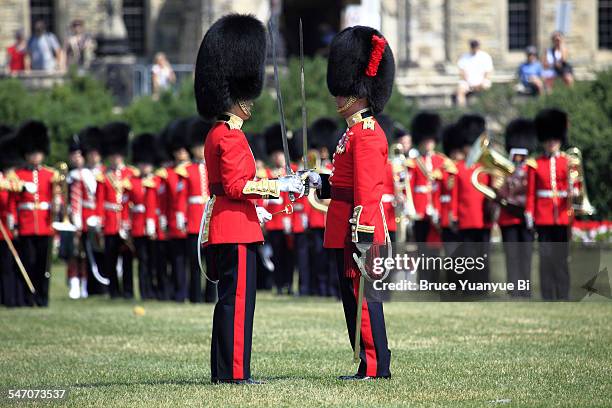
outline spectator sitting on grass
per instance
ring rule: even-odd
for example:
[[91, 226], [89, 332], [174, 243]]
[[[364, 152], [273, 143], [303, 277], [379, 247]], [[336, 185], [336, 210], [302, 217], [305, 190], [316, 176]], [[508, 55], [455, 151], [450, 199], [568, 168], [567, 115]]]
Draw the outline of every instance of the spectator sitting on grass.
[[572, 87], [574, 82], [573, 67], [568, 61], [569, 56], [567, 47], [566, 47], [563, 35], [561, 32], [557, 31], [551, 35], [552, 47], [547, 49], [542, 62], [544, 69], [543, 75], [545, 79], [546, 88], [550, 91], [553, 87], [554, 83], [557, 78], [561, 78], [566, 85]]
[[544, 85], [542, 78], [543, 69], [541, 64], [538, 59], [536, 46], [530, 46], [526, 48], [527, 61], [520, 65], [518, 72], [520, 82], [526, 89], [530, 95], [540, 95], [544, 90]]
[[481, 50], [479, 41], [475, 40], [469, 40], [470, 52], [463, 55], [458, 62], [461, 77], [457, 91], [457, 104], [464, 107], [466, 103], [466, 96], [469, 94], [482, 91], [491, 88], [491, 83], [490, 76], [493, 71], [493, 64], [491, 56], [486, 52]]

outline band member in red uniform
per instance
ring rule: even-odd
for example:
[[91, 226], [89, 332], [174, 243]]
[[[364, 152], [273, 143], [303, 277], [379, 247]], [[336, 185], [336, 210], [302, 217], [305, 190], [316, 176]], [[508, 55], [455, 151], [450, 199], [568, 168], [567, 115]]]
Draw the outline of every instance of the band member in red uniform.
[[[132, 269], [125, 266], [132, 261], [132, 256], [123, 248], [129, 237], [129, 221], [128, 192], [131, 187], [131, 178], [134, 172], [125, 165], [124, 160], [127, 153], [130, 128], [128, 124], [121, 122], [113, 122], [103, 127], [104, 140], [102, 147], [102, 153], [108, 160], [108, 167], [103, 174], [98, 176], [97, 196], [97, 208], [100, 224], [95, 228], [101, 228], [104, 236], [105, 277], [110, 280], [109, 293], [111, 298], [122, 296], [129, 299], [133, 297], [133, 282]], [[123, 270], [122, 287], [119, 286], [118, 273], [119, 266]]]
[[169, 251], [168, 228], [168, 190], [167, 185], [168, 169], [172, 167], [172, 160], [170, 155], [166, 149], [168, 126], [156, 137], [156, 148], [157, 154], [156, 163], [158, 167], [154, 174], [155, 190], [156, 190], [155, 201], [156, 228], [155, 241], [155, 254], [154, 259], [156, 280], [155, 289], [158, 300], [170, 300], [172, 295], [172, 282], [168, 267], [169, 262], [168, 255]]
[[[455, 185], [456, 192], [453, 193], [453, 212], [457, 214], [459, 233], [463, 249], [462, 256], [477, 258], [478, 257], [485, 257], [485, 267], [481, 270], [474, 269], [466, 272], [461, 278], [467, 279], [471, 282], [489, 282], [489, 274], [488, 259], [490, 235], [492, 224], [492, 203], [479, 191], [475, 188], [471, 181], [472, 175], [475, 169], [481, 166], [478, 162], [471, 167], [467, 167], [466, 162], [462, 160], [456, 164], [457, 170]], [[486, 130], [486, 124], [484, 118], [479, 115], [468, 114], [461, 117], [457, 123], [460, 134], [465, 156], [467, 157], [474, 143]], [[489, 184], [491, 178], [486, 174], [481, 174], [479, 179], [482, 184]]]
[[[11, 128], [4, 126], [0, 126], [0, 220], [10, 240], [15, 240], [8, 226], [11, 219], [9, 204], [9, 196], [11, 192], [21, 192], [24, 188], [24, 183], [17, 178], [14, 169], [22, 164], [21, 156], [15, 133]], [[24, 288], [25, 284], [15, 264], [15, 262], [3, 235], [0, 235], [0, 283], [2, 304], [8, 307], [22, 306], [24, 303]], [[34, 191], [34, 187], [31, 183], [29, 186], [30, 191]]]
[[186, 168], [188, 176], [186, 180], [187, 211], [186, 215], [187, 221], [189, 268], [189, 298], [192, 303], [199, 303], [203, 301], [213, 303], [216, 299], [216, 286], [206, 278], [205, 285], [204, 299], [202, 292], [202, 277], [197, 257], [199, 228], [205, 206], [210, 197], [208, 189], [208, 180], [204, 155], [204, 144], [206, 136], [211, 127], [211, 123], [198, 117], [193, 117], [189, 125], [189, 132], [190, 150], [192, 158], [191, 162]]
[[71, 139], [69, 145], [69, 159], [71, 169], [67, 178], [69, 203], [65, 203], [69, 214], [71, 224], [76, 228], [76, 232], [60, 232], [61, 243], [60, 248], [60, 255], [66, 256], [69, 287], [69, 298], [75, 299], [88, 297], [87, 286], [88, 269], [86, 253], [83, 244], [83, 236], [87, 229], [83, 222], [84, 195], [87, 188], [86, 183], [93, 183], [95, 192], [95, 179], [92, 172], [85, 167], [85, 162], [79, 137], [75, 134]]
[[174, 301], [183, 303], [187, 297], [187, 276], [186, 272], [187, 262], [187, 195], [188, 175], [187, 168], [190, 164], [189, 147], [189, 130], [191, 118], [182, 118], [171, 122], [168, 131], [167, 150], [174, 160], [172, 167], [167, 168], [166, 189], [168, 230], [170, 262], [172, 271], [172, 278], [174, 290]]
[[[96, 127], [86, 127], [79, 132], [79, 138], [81, 145], [82, 153], [86, 159], [85, 167], [95, 180], [86, 182], [83, 191], [82, 217], [83, 231], [83, 243], [88, 261], [88, 267], [87, 290], [89, 295], [103, 294], [107, 292], [107, 286], [101, 282], [104, 274], [104, 252], [101, 244], [103, 241], [103, 235], [90, 232], [90, 225], [99, 225], [98, 213], [96, 196], [97, 186], [97, 181], [106, 171], [101, 159], [101, 146], [104, 136], [100, 128]], [[87, 180], [92, 177], [86, 176]]]
[[[331, 43], [328, 62], [327, 83], [331, 94], [336, 97], [337, 111], [346, 120], [347, 128], [336, 149], [333, 160], [334, 168], [328, 183], [324, 182], [320, 192], [320, 198], [331, 198], [327, 216], [324, 246], [336, 250], [336, 255], [342, 301], [351, 344], [354, 348], [360, 271], [353, 259], [353, 253], [358, 253], [355, 244], [362, 248], [371, 248], [372, 244], [384, 244], [390, 241], [381, 202], [382, 200], [388, 153], [387, 139], [382, 129], [373, 116], [381, 112], [391, 94], [395, 70], [392, 52], [385, 39], [376, 29], [360, 26], [347, 28], [338, 34]], [[367, 295], [363, 298], [361, 331], [360, 364], [356, 374], [339, 378], [345, 380], [359, 380], [390, 377], [390, 352], [388, 347], [382, 302]]]
[[[456, 163], [465, 159], [465, 155], [463, 151], [463, 146], [457, 125], [454, 123], [445, 127], [442, 132], [442, 141], [444, 153], [447, 157], [442, 168], [442, 177], [440, 181], [440, 225], [442, 229], [441, 239], [445, 243], [452, 244], [460, 241], [457, 228], [457, 216], [452, 205], [453, 195], [456, 191], [454, 188], [456, 182], [457, 172]], [[448, 256], [454, 252], [454, 246], [450, 247], [445, 244], [445, 252]]]
[[542, 298], [546, 300], [569, 300], [569, 231], [572, 209], [569, 202], [576, 188], [575, 184], [570, 182], [570, 159], [565, 153], [560, 151], [562, 145], [566, 144], [569, 124], [567, 113], [557, 109], [546, 109], [539, 112], [535, 119], [535, 123], [538, 140], [542, 144], [545, 153], [536, 159], [536, 165], [528, 168], [527, 200], [525, 214], [528, 227], [536, 227], [538, 233], [540, 265], [540, 281]]
[[[59, 179], [58, 173], [53, 169], [42, 165], [45, 157], [49, 152], [50, 142], [46, 126], [40, 121], [29, 121], [22, 125], [18, 131], [17, 136], [22, 154], [26, 162], [25, 166], [16, 170], [17, 177], [24, 182], [32, 183], [36, 186], [29, 191], [13, 192], [9, 196], [11, 211], [16, 224], [9, 223], [9, 228], [17, 232], [19, 237], [19, 254], [26, 270], [29, 274], [36, 292], [33, 299], [38, 306], [48, 307], [49, 297], [49, 284], [50, 274], [48, 258], [53, 231], [51, 227], [52, 221], [52, 204], [54, 200], [54, 188]], [[27, 291], [27, 297], [26, 304], [31, 305], [31, 295]]]
[[[294, 255], [290, 245], [292, 215], [282, 212], [290, 202], [288, 194], [283, 193], [278, 197], [265, 200], [265, 207], [268, 212], [276, 215], [265, 225], [266, 237], [272, 248], [272, 261], [274, 265], [274, 284], [276, 288], [277, 294], [293, 294], [293, 279], [294, 265], [293, 261]], [[285, 158], [282, 149], [281, 129], [279, 123], [275, 123], [267, 128], [264, 133], [268, 155], [271, 165], [267, 170], [266, 178], [276, 178], [285, 176]]]
[[206, 244], [207, 273], [214, 279], [218, 279], [218, 300], [214, 311], [211, 347], [211, 378], [213, 383], [259, 383], [251, 378], [250, 366], [256, 282], [256, 246], [264, 240], [259, 222], [271, 217], [264, 209], [258, 210], [251, 200], [263, 197], [279, 197], [282, 190], [302, 194], [304, 188], [300, 176], [286, 176], [276, 180], [254, 180], [257, 167], [245, 136], [241, 129], [243, 122], [251, 117], [252, 101], [262, 92], [266, 51], [266, 31], [260, 21], [250, 16], [233, 14], [221, 18], [212, 25], [202, 41], [197, 58], [195, 72], [195, 93], [198, 110], [203, 118], [217, 120], [205, 140], [205, 157], [211, 198], [207, 205], [203, 240]]
[[136, 137], [131, 144], [132, 162], [137, 165], [138, 171], [137, 176], [131, 178], [131, 187], [128, 191], [128, 196], [130, 215], [130, 233], [133, 241], [138, 263], [139, 291], [142, 300], [155, 299], [153, 285], [154, 276], [153, 243], [151, 239], [155, 237], [156, 227], [155, 207], [156, 195], [153, 167], [156, 157], [155, 138], [153, 134], [144, 133]]
[[[499, 191], [498, 196], [502, 197], [507, 204], [501, 207], [497, 223], [500, 227], [504, 244], [507, 276], [507, 281], [515, 283], [513, 287], [517, 288], [518, 280], [531, 280], [531, 265], [534, 235], [532, 229], [526, 227], [524, 214], [527, 188], [527, 170], [535, 165], [535, 160], [527, 158], [536, 149], [537, 139], [534, 122], [528, 119], [518, 118], [508, 124], [505, 134], [506, 149], [515, 166], [515, 171], [506, 181]], [[508, 292], [511, 296], [520, 297], [530, 297], [530, 291], [520, 291], [516, 289]]]

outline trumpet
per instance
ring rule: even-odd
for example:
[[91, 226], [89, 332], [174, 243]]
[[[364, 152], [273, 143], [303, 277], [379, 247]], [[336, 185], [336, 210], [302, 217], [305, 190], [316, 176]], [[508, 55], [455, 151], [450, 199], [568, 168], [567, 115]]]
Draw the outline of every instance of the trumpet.
[[[582, 151], [576, 147], [572, 147], [566, 150], [566, 153], [569, 157], [568, 188], [570, 190], [568, 196], [570, 207], [577, 215], [585, 215], [590, 216], [596, 213], [595, 208], [591, 205], [586, 188], [585, 182]], [[577, 194], [573, 194], [572, 195], [575, 183], [579, 183], [579, 189]]]
[[[478, 162], [482, 165], [473, 171], [471, 178], [471, 183], [475, 188], [489, 199], [494, 201], [498, 201], [503, 205], [508, 205], [506, 199], [498, 197], [497, 191], [502, 186], [508, 177], [514, 173], [515, 169], [515, 164], [503, 154], [493, 149], [490, 145], [490, 139], [484, 132], [475, 142], [466, 161], [466, 165], [470, 167]], [[492, 187], [481, 183], [478, 178], [482, 173], [491, 175], [492, 181]]]
[[[315, 150], [312, 150], [307, 153], [306, 158], [306, 168], [311, 169], [320, 173], [328, 173], [327, 169], [322, 168], [322, 162], [321, 157], [319, 152]], [[317, 197], [316, 191], [311, 189], [308, 194], [307, 198], [310, 205], [317, 210], [326, 213], [328, 209], [330, 201], [329, 199], [321, 199]]]
[[52, 228], [59, 232], [74, 232], [78, 229], [69, 221], [68, 207], [69, 209], [68, 203], [69, 197], [67, 177], [68, 177], [68, 165], [64, 162], [60, 162], [56, 165], [58, 174], [57, 183], [60, 188], [60, 192], [63, 202], [63, 210], [57, 210], [56, 214], [63, 212], [62, 221], [57, 221], [52, 223]]

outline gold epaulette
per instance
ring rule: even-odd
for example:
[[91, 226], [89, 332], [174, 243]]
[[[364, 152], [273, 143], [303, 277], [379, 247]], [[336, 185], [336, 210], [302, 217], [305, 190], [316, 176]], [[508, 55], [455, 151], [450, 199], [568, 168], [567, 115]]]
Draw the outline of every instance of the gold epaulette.
[[375, 130], [375, 125], [376, 123], [373, 117], [367, 117], [369, 118], [365, 118], [362, 122], [362, 126], [363, 130], [372, 129], [370, 130]]
[[159, 169], [155, 171], [155, 175], [163, 179], [167, 179], [168, 177], [168, 173], [166, 168], [159, 168]]
[[100, 172], [96, 174], [96, 181], [99, 183], [103, 183], [105, 181], [105, 177], [104, 173]]
[[539, 168], [538, 167], [537, 162], [534, 158], [527, 158], [525, 162], [526, 165], [535, 169]]
[[262, 196], [272, 197], [276, 198], [280, 197], [280, 188], [279, 184], [277, 180], [271, 180], [265, 178], [256, 181], [254, 180], [247, 181], [243, 189], [243, 194], [256, 194]]
[[143, 178], [142, 183], [143, 186], [147, 188], [155, 188], [155, 181], [154, 181], [152, 176], [150, 175]]
[[407, 158], [404, 164], [408, 168], [414, 169], [416, 167], [416, 163], [415, 163], [414, 159], [410, 158], [408, 160]]
[[174, 168], [175, 173], [184, 178], [187, 178], [188, 176], [187, 166], [191, 163], [187, 162], [186, 162], [180, 164]]
[[126, 178], [122, 180], [123, 188], [126, 190], [131, 190], [132, 188], [132, 184], [129, 178]]
[[444, 167], [445, 171], [451, 174], [457, 174], [458, 172], [457, 166], [456, 165], [454, 161], [447, 157], [445, 157], [444, 163]]
[[62, 177], [59, 171], [52, 167], [44, 166], [42, 167], [52, 173], [52, 177], [51, 179], [52, 183], [60, 183], [62, 180], [63, 182]]
[[140, 177], [140, 173], [141, 174], [139, 169], [131, 165], [128, 165], [127, 168], [132, 171], [134, 177]]
[[441, 180], [443, 177], [441, 170], [438, 167], [431, 172], [431, 175], [432, 179], [439, 180]]

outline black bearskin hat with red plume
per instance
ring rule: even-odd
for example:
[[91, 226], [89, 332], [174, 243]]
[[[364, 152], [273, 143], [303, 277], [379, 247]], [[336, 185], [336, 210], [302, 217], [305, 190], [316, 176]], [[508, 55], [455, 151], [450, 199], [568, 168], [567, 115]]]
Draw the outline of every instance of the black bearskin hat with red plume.
[[200, 46], [196, 62], [194, 88], [197, 107], [199, 113], [202, 117], [211, 119], [224, 112], [240, 101], [253, 100], [261, 94], [264, 80], [266, 49], [266, 30], [260, 21], [250, 15], [231, 14], [221, 18], [212, 25], [205, 35]]
[[335, 96], [367, 98], [374, 114], [380, 113], [391, 96], [395, 71], [395, 66], [393, 54], [386, 40], [379, 31], [373, 28], [362, 26], [353, 26], [345, 29], [336, 36], [331, 43], [328, 61], [327, 82], [330, 93]]

